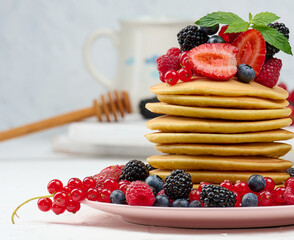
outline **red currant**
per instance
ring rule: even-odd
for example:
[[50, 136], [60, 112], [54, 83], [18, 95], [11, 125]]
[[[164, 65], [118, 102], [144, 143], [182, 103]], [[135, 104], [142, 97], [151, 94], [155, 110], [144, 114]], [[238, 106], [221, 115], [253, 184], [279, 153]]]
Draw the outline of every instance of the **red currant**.
[[241, 207], [242, 205], [242, 198], [240, 194], [236, 192], [234, 192], [236, 196], [236, 200], [235, 207]]
[[50, 181], [47, 186], [47, 189], [50, 194], [53, 194], [62, 190], [63, 189], [63, 185], [61, 181], [57, 179], [54, 179]]
[[259, 202], [258, 205], [261, 206], [272, 206], [274, 201], [272, 192], [266, 190], [264, 191], [263, 191], [258, 194], [258, 198]]
[[87, 199], [91, 201], [97, 201], [98, 199], [98, 195], [99, 193], [97, 189], [95, 188], [92, 188], [88, 189], [88, 190], [86, 194]]
[[55, 203], [53, 203], [52, 206], [52, 211], [57, 215], [64, 213], [64, 212], [66, 209], [66, 207], [64, 206], [60, 206]]
[[50, 210], [52, 206], [52, 200], [49, 198], [40, 198], [37, 203], [38, 208], [42, 211], [46, 212]]
[[277, 187], [273, 192], [273, 198], [275, 202], [280, 203], [285, 203], [286, 201], [283, 195], [286, 189], [285, 187]]
[[101, 200], [102, 202], [106, 202], [110, 203], [110, 199], [111, 191], [108, 189], [103, 189], [101, 192]]
[[234, 189], [234, 185], [228, 180], [224, 180], [221, 184], [220, 182], [220, 186], [225, 188], [231, 191], [235, 190]]
[[171, 85], [175, 85], [179, 80], [179, 76], [177, 72], [173, 70], [169, 70], [171, 71], [167, 71], [165, 74], [164, 78], [166, 83], [170, 84]]
[[67, 184], [68, 188], [71, 190], [79, 188], [81, 189], [83, 185], [81, 180], [78, 178], [73, 178], [69, 179], [69, 180]]
[[54, 198], [54, 203], [59, 206], [66, 206], [69, 200], [69, 196], [64, 192], [58, 192], [54, 195], [53, 200]]
[[62, 191], [66, 193], [66, 194], [70, 194], [71, 191], [68, 186], [64, 186]]
[[76, 202], [72, 200], [71, 199], [66, 207], [66, 210], [69, 212], [75, 213], [80, 210], [80, 203], [78, 202]]
[[109, 189], [109, 190], [113, 191], [119, 188], [119, 184], [115, 181], [112, 179], [106, 179], [103, 184], [103, 188], [105, 189]]
[[83, 186], [85, 190], [87, 190], [91, 188], [95, 188], [96, 186], [96, 182], [93, 177], [85, 177], [83, 180]]
[[183, 67], [183, 60], [187, 58], [188, 56], [188, 51], [185, 51], [181, 53], [180, 56], [180, 63]]
[[192, 189], [189, 194], [189, 199], [191, 203], [193, 201], [196, 200], [200, 201], [200, 191], [195, 189]]
[[192, 75], [192, 73], [190, 69], [182, 68], [178, 71], [178, 72], [180, 80], [184, 82], [186, 82], [191, 81]]
[[184, 57], [181, 63], [182, 67], [188, 69], [190, 69], [191, 71], [192, 68], [190, 63], [188, 57], [185, 58]]
[[203, 184], [204, 185], [207, 185], [211, 183], [205, 182], [201, 182], [198, 188], [198, 189], [201, 193], [202, 189]]
[[264, 190], [270, 191], [270, 192], [274, 190], [275, 186], [275, 183], [273, 179], [269, 177], [264, 177], [264, 179], [266, 182], [266, 186]]
[[162, 82], [165, 83], [164, 74], [161, 72], [159, 72], [159, 77]]
[[123, 184], [119, 185], [119, 190], [120, 190], [126, 194], [126, 192], [128, 185], [126, 184]]
[[72, 190], [70, 195], [72, 200], [78, 202], [79, 202], [85, 199], [85, 195], [83, 191], [84, 190], [78, 189], [74, 189]]
[[234, 185], [235, 189], [235, 192], [239, 193], [241, 196], [245, 195], [245, 194], [250, 192], [250, 190], [246, 182], [244, 182], [239, 180], [238, 179]]
[[291, 177], [287, 179], [285, 183], [285, 187], [287, 187], [290, 181], [294, 180], [294, 177]]
[[99, 187], [97, 188], [96, 188], [98, 192], [98, 196], [97, 201], [102, 202], [102, 196], [101, 195], [103, 188]]
[[131, 183], [127, 180], [120, 180], [119, 183], [119, 185], [123, 185], [124, 184], [129, 185]]

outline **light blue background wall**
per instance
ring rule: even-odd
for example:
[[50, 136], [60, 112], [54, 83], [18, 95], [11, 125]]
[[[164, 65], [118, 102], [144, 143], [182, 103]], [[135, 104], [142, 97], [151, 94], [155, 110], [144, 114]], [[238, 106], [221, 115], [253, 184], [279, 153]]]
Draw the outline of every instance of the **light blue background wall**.
[[[94, 98], [104, 91], [103, 87], [94, 80], [88, 73], [83, 63], [82, 54], [82, 48], [86, 37], [96, 28], [111, 28], [119, 31], [118, 19], [124, 17], [132, 17], [141, 15], [168, 16], [176, 16], [197, 19], [209, 12], [221, 10], [235, 12], [247, 20], [249, 11], [253, 14], [263, 11], [274, 11], [288, 27], [294, 33], [294, 1], [288, 0], [281, 1], [249, 0], [238, 1], [230, 0], [211, 0], [207, 1], [189, 0], [126, 0], [122, 1], [116, 0], [62, 0], [0, 0], [0, 131], [12, 127], [89, 105]], [[106, 39], [101, 39], [94, 47], [95, 62], [100, 70], [109, 76], [114, 76], [116, 54], [110, 42]], [[283, 67], [281, 77], [290, 87], [294, 89], [294, 57], [281, 53], [276, 56], [283, 59]], [[294, 37], [291, 32], [290, 37], [291, 46], [294, 46]]]

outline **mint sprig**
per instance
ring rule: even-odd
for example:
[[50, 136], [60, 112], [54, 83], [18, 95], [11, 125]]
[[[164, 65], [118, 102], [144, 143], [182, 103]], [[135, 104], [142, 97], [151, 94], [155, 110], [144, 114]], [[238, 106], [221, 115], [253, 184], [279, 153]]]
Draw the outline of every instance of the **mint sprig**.
[[202, 27], [209, 27], [218, 24], [225, 24], [229, 25], [225, 32], [226, 33], [234, 33], [243, 32], [247, 31], [250, 27], [260, 31], [264, 38], [266, 42], [267, 42], [285, 53], [293, 55], [292, 52], [291, 47], [287, 38], [281, 33], [275, 29], [266, 25], [277, 20], [280, 18], [276, 14], [269, 12], [262, 12], [257, 14], [253, 17], [251, 13], [249, 13], [249, 20], [248, 22], [244, 20], [237, 15], [233, 13], [229, 12], [224, 12], [220, 11], [218, 12], [214, 12], [206, 15], [195, 22], [198, 25]]

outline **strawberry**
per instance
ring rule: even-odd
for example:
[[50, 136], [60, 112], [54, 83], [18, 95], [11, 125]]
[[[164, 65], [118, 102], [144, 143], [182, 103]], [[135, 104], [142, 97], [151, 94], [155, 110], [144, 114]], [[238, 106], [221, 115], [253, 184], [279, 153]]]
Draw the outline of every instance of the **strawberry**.
[[242, 32], [238, 33], [224, 33], [228, 27], [228, 25], [224, 25], [220, 30], [218, 35], [224, 39], [226, 43], [232, 43], [241, 33]]
[[120, 179], [119, 178], [121, 173], [124, 166], [125, 165], [112, 165], [114, 166], [110, 166], [104, 169], [98, 174], [94, 175], [93, 177], [96, 181], [97, 182], [97, 186], [102, 186], [103, 182], [107, 179], [112, 179], [118, 182], [119, 182]]
[[265, 62], [259, 74], [255, 79], [254, 81], [255, 81], [261, 84], [270, 88], [272, 88], [276, 85], [280, 75], [280, 71], [282, 67], [282, 61], [279, 59], [275, 58], [271, 58]]
[[259, 73], [264, 63], [266, 54], [266, 44], [262, 35], [260, 32], [254, 29], [251, 29], [241, 34], [236, 38], [232, 44], [234, 46], [238, 48], [239, 50], [237, 57], [238, 65], [243, 63], [248, 65], [252, 67], [255, 71], [255, 75], [256, 77]]
[[205, 77], [217, 80], [228, 80], [236, 74], [237, 70], [237, 62], [236, 57], [238, 50], [237, 48], [229, 44], [223, 43], [214, 43], [210, 44], [203, 44], [190, 50], [188, 56], [189, 61], [193, 68], [194, 72], [201, 75], [205, 76]]

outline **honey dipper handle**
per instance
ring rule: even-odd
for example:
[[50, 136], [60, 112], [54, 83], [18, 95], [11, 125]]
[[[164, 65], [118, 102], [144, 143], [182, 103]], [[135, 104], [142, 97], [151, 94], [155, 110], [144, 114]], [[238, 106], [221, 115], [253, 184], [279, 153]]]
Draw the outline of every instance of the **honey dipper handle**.
[[0, 141], [2, 141], [21, 136], [31, 133], [39, 131], [53, 127], [59, 126], [72, 122], [81, 120], [95, 115], [95, 112], [92, 106], [88, 108], [86, 108], [68, 113], [57, 116], [26, 125], [14, 128], [6, 131], [0, 132]]

